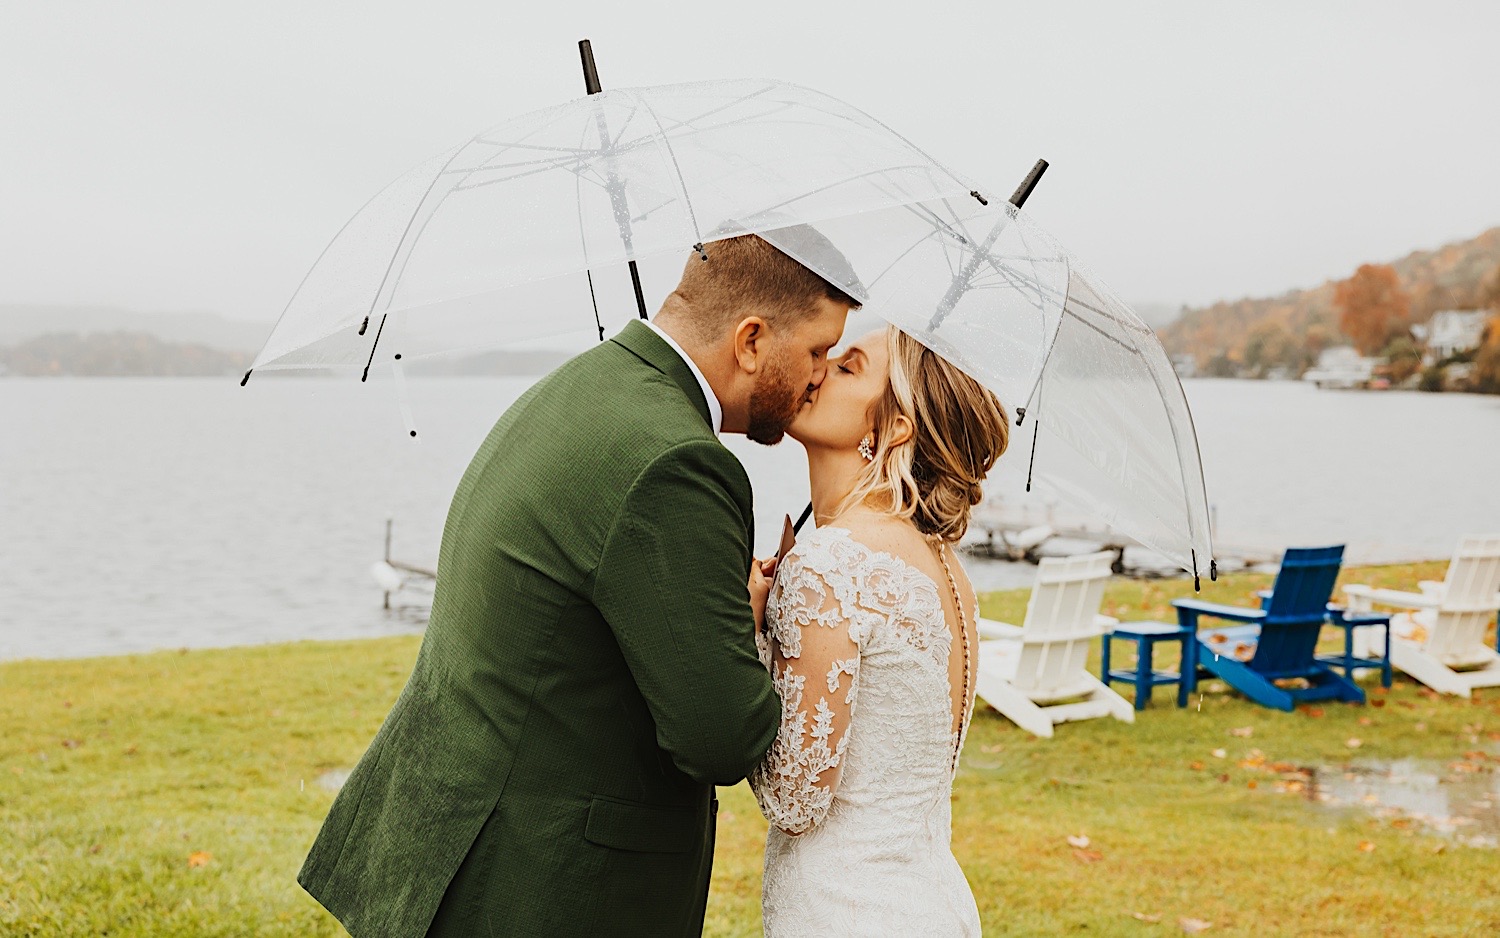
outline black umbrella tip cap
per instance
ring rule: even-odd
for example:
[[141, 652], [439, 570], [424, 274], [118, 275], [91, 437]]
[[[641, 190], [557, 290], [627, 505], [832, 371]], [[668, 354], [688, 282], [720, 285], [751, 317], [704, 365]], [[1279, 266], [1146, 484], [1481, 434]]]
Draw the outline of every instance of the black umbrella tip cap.
[[254, 369], [247, 371], [244, 375], [240, 383], [240, 387], [245, 387]]

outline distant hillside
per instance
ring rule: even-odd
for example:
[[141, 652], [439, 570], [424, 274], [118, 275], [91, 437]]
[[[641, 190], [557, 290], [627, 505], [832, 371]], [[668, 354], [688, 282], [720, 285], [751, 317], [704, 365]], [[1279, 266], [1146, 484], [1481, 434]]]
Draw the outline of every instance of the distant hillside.
[[[1208, 307], [1185, 310], [1178, 320], [1158, 330], [1164, 346], [1171, 355], [1191, 354], [1204, 373], [1230, 373], [1258, 359], [1282, 361], [1295, 371], [1299, 356], [1303, 368], [1325, 347], [1344, 343], [1338, 327], [1338, 312], [1333, 303], [1335, 280], [1317, 287], [1289, 292], [1278, 297], [1221, 302]], [[1433, 251], [1416, 251], [1391, 263], [1412, 300], [1411, 313], [1413, 322], [1422, 322], [1441, 309], [1481, 309], [1481, 286], [1486, 275], [1500, 266], [1500, 227], [1495, 227], [1470, 240], [1452, 243]], [[1270, 345], [1292, 346], [1273, 355], [1263, 352]]]
[[12, 345], [45, 335], [63, 333], [137, 332], [150, 334], [166, 342], [193, 344], [228, 352], [254, 352], [260, 348], [271, 330], [271, 323], [233, 320], [208, 312], [143, 312], [107, 307], [47, 305], [0, 304], [0, 346]]
[[156, 376], [162, 377], [227, 376], [242, 374], [253, 356], [246, 352], [226, 352], [196, 344], [168, 342], [148, 333], [119, 331], [84, 335], [73, 333], [55, 333], [34, 337], [8, 348], [0, 347], [0, 375], [23, 376]]

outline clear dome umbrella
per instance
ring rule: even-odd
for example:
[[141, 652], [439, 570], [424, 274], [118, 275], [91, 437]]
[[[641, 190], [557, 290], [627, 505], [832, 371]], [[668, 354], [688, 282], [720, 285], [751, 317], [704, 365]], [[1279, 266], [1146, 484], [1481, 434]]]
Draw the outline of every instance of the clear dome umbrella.
[[[321, 368], [360, 375], [432, 356], [500, 347], [592, 329], [605, 336], [606, 318], [589, 298], [596, 277], [643, 259], [705, 257], [719, 239], [757, 233], [974, 376], [1039, 429], [1032, 477], [1125, 534], [1195, 573], [1211, 560], [1207, 504], [1191, 418], [1182, 391], [1154, 334], [1096, 278], [1016, 207], [941, 164], [868, 114], [820, 92], [776, 81], [736, 80], [607, 91], [518, 117], [487, 130], [396, 179], [349, 220], [308, 272], [244, 379], [261, 370]], [[635, 280], [636, 312], [647, 309]]]

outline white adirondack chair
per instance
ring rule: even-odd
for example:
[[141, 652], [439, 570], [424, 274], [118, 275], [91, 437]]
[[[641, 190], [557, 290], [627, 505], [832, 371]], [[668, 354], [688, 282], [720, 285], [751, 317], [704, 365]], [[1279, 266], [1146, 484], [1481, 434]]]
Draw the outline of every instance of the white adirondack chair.
[[[1350, 611], [1364, 611], [1380, 606], [1411, 610], [1391, 617], [1391, 664], [1436, 691], [1468, 698], [1475, 687], [1500, 686], [1500, 653], [1485, 643], [1485, 630], [1500, 606], [1500, 535], [1469, 536], [1460, 541], [1443, 582], [1422, 581], [1419, 593], [1377, 589], [1362, 585], [1345, 586]], [[1385, 634], [1379, 626], [1362, 629], [1356, 655], [1376, 658], [1383, 653]]]
[[1114, 553], [1104, 552], [1076, 557], [1042, 559], [1028, 605], [1025, 621], [1021, 627], [981, 618], [978, 624], [980, 636], [977, 696], [1022, 728], [1040, 737], [1052, 737], [1055, 723], [1107, 716], [1134, 723], [1134, 706], [1085, 669], [1089, 647], [1101, 635], [1118, 624], [1118, 620], [1099, 614], [1104, 588], [1110, 574]]

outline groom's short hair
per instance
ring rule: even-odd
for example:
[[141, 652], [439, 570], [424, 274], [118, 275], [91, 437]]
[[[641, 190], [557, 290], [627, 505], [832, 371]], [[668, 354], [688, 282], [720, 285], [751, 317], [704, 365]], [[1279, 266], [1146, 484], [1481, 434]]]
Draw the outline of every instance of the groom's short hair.
[[[754, 233], [709, 242], [703, 247], [707, 260], [696, 249], [687, 261], [679, 284], [669, 299], [687, 306], [692, 330], [703, 341], [715, 341], [753, 310], [772, 324], [791, 324], [814, 311], [817, 300], [826, 298], [857, 309], [861, 304], [853, 296]], [[805, 243], [824, 262], [848, 270], [847, 260], [821, 234], [806, 226], [796, 226], [795, 236], [800, 248]]]

